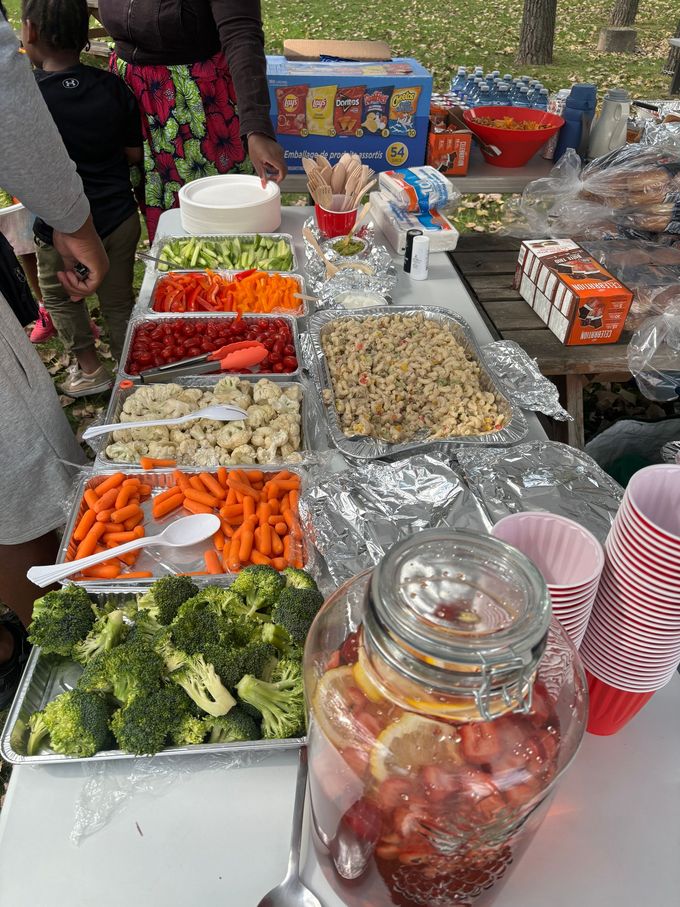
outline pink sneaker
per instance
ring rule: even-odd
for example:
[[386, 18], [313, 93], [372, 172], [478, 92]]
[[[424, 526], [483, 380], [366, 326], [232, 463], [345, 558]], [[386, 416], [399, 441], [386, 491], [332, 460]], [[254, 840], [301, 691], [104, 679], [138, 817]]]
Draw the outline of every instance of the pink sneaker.
[[43, 305], [39, 305], [39, 315], [30, 334], [30, 341], [35, 344], [39, 344], [47, 341], [57, 334], [56, 329], [48, 312]]

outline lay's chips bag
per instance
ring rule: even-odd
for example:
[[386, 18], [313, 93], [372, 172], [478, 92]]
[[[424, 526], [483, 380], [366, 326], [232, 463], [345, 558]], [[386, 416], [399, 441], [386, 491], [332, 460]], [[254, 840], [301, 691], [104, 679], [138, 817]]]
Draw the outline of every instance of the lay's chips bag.
[[334, 118], [336, 89], [336, 85], [310, 87], [306, 97], [307, 128], [309, 135], [335, 136], [336, 132], [334, 124]]

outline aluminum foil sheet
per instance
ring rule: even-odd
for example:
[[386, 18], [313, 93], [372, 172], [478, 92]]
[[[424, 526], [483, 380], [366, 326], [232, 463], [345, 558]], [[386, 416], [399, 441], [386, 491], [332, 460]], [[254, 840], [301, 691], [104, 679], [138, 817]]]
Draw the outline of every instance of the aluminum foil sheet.
[[623, 489], [585, 453], [569, 446], [554, 442], [535, 441], [522, 444], [508, 450], [460, 450], [456, 455], [464, 477], [471, 491], [483, 504], [493, 524], [510, 513], [526, 511], [543, 511], [562, 515], [576, 521], [588, 529], [602, 542], [606, 539], [623, 495]]
[[422, 529], [446, 526], [483, 532], [489, 530], [492, 524], [479, 500], [467, 487], [459, 474], [442, 459], [432, 455], [419, 455], [393, 464], [381, 463], [365, 463], [331, 476], [323, 476], [319, 482], [306, 490], [300, 499], [300, 511], [306, 537], [312, 539], [317, 550], [323, 557], [333, 582], [340, 584], [378, 562], [393, 544]]
[[[304, 267], [308, 287], [317, 298], [317, 308], [324, 308], [332, 306], [334, 297], [343, 292], [368, 292], [389, 297], [397, 282], [397, 270], [390, 253], [385, 247], [372, 242], [372, 227], [365, 235], [362, 228], [359, 236], [371, 243], [370, 250], [359, 258], [352, 259], [369, 265], [375, 271], [372, 276], [355, 269], [343, 269], [331, 278], [327, 277], [325, 265], [307, 240], [304, 240], [306, 261]], [[322, 246], [325, 241], [317, 229], [314, 219], [310, 218], [303, 225], [310, 230]]]
[[[330, 392], [331, 401], [325, 408], [329, 436], [333, 444], [346, 456], [358, 460], [366, 460], [406, 455], [410, 453], [451, 449], [453, 445], [472, 445], [476, 447], [492, 445], [510, 445], [522, 441], [528, 432], [528, 425], [519, 407], [510, 400], [492, 371], [487, 368], [485, 358], [466, 321], [448, 309], [435, 307], [419, 307], [392, 306], [388, 307], [372, 307], [351, 311], [336, 309], [316, 313], [310, 321], [310, 333], [314, 354], [313, 359], [305, 359], [306, 367], [317, 370], [313, 379], [322, 392]], [[460, 435], [434, 440], [428, 435], [411, 439], [402, 443], [392, 443], [365, 435], [347, 436], [342, 430], [332, 398], [333, 388], [322, 344], [323, 331], [334, 321], [348, 318], [358, 320], [383, 316], [417, 316], [434, 320], [450, 329], [469, 357], [478, 362], [481, 370], [481, 388], [495, 393], [499, 409], [506, 419], [501, 429], [476, 435]]]
[[520, 345], [512, 341], [503, 340], [488, 344], [481, 348], [487, 365], [501, 381], [507, 395], [515, 404], [523, 409], [542, 413], [560, 421], [573, 421], [572, 416], [560, 405], [558, 389], [550, 380], [541, 374], [537, 364]]
[[680, 441], [673, 441], [664, 445], [661, 449], [661, 457], [664, 463], [680, 464]]

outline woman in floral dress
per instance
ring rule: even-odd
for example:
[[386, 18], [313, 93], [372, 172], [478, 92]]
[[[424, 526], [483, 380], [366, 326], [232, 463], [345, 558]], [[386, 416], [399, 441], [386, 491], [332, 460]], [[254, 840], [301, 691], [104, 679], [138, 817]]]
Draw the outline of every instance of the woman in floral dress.
[[141, 110], [145, 147], [143, 205], [149, 236], [153, 240], [161, 212], [177, 206], [177, 193], [183, 184], [204, 176], [232, 172], [255, 172], [263, 179], [282, 180], [286, 172], [283, 151], [276, 142], [270, 117], [260, 0], [100, 0], [99, 11], [103, 23], [116, 42], [111, 66], [133, 91]]

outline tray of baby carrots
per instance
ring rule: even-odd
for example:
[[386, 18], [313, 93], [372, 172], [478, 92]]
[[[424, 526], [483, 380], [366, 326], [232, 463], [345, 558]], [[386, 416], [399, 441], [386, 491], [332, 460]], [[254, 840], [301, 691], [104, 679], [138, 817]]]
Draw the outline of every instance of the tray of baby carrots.
[[280, 570], [288, 566], [304, 568], [306, 560], [298, 507], [302, 479], [299, 472], [274, 468], [220, 468], [216, 470], [177, 469], [172, 461], [143, 459], [141, 471], [124, 472], [109, 470], [94, 473], [82, 480], [77, 489], [73, 513], [64, 534], [58, 562], [68, 562], [146, 535], [155, 534], [175, 519], [191, 513], [211, 513], [219, 516], [222, 526], [208, 543], [180, 549], [148, 548], [110, 560], [68, 578], [66, 582], [91, 583], [129, 581], [144, 584], [169, 573], [208, 577], [236, 573], [248, 564], [268, 564]]

